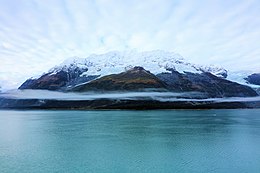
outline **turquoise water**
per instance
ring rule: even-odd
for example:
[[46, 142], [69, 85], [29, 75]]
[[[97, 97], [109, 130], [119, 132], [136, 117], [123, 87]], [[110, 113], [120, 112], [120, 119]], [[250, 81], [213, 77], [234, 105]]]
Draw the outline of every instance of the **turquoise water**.
[[0, 111], [0, 173], [11, 172], [25, 173], [36, 172], [62, 172], [71, 173], [75, 172], [100, 173], [106, 172], [117, 173], [165, 173], [179, 172], [186, 173], [207, 173], [211, 172], [224, 173], [260, 173], [260, 109], [253, 110], [208, 110], [140, 111]]

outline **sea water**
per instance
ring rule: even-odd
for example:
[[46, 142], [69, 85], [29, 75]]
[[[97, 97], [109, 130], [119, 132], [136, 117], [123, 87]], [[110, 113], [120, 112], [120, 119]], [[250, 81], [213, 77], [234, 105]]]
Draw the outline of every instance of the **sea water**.
[[90, 173], [169, 173], [177, 172], [182, 173], [237, 173], [243, 172], [260, 173], [260, 109], [238, 110], [173, 110], [151, 111], [32, 111], [0, 111], [0, 173], [20, 173], [43, 172], [50, 173], [54, 172], [77, 173], [83, 172]]

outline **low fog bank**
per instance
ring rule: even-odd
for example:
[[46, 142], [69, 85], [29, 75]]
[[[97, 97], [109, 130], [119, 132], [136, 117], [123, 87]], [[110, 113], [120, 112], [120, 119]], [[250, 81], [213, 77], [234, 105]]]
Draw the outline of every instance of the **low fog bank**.
[[16, 99], [37, 99], [58, 100], [85, 100], [106, 99], [130, 99], [132, 100], [145, 99], [168, 98], [207, 98], [207, 95], [197, 92], [185, 92], [181, 93], [167, 92], [148, 91], [136, 92], [86, 92], [82, 93], [62, 92], [43, 90], [12, 90], [2, 93], [0, 93], [0, 97]]
[[228, 102], [245, 102], [260, 101], [260, 96], [254, 97], [240, 97], [218, 98], [208, 98], [206, 94], [197, 92], [185, 92], [181, 93], [167, 92], [151, 92], [147, 91], [143, 92], [108, 92], [104, 93], [100, 92], [73, 93], [58, 92], [54, 91], [40, 90], [12, 90], [0, 94], [0, 98], [21, 99], [30, 99], [53, 100], [72, 100], [70, 101], [77, 100], [87, 100], [104, 99], [139, 100], [157, 100], [163, 102], [186, 101], [192, 101], [199, 102], [197, 101]]

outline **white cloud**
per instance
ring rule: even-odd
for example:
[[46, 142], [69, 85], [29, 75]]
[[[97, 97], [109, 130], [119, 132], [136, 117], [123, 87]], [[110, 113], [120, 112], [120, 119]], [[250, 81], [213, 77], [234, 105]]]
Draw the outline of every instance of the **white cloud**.
[[1, 60], [0, 67], [0, 82], [9, 83], [8, 87], [17, 86], [27, 78], [43, 72], [71, 56], [85, 57], [92, 53], [102, 53], [113, 50], [125, 50], [129, 49], [146, 50], [161, 49], [178, 52], [191, 61], [204, 64], [217, 64], [233, 70], [249, 70], [260, 71], [260, 29], [259, 10], [260, 2], [256, 0], [214, 0], [210, 1], [204, 0], [130, 0], [123, 1], [117, 0], [91, 0], [87, 1], [77, 0], [51, 0], [39, 1], [29, 0], [25, 1], [15, 0], [0, 0], [0, 56]]

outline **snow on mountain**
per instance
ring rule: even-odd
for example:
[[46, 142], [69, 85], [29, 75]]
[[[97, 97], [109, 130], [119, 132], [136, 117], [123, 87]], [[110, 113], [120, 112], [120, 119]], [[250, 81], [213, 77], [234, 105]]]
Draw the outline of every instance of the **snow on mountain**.
[[236, 82], [240, 84], [249, 86], [253, 88], [260, 88], [260, 86], [259, 85], [249, 84], [245, 78], [246, 78], [250, 75], [254, 73], [251, 71], [237, 71], [235, 72], [228, 72], [227, 80], [228, 78], [228, 80]]
[[50, 69], [49, 73], [56, 73], [60, 71], [69, 71], [80, 70], [84, 71], [81, 75], [98, 75], [103, 76], [105, 75], [119, 73], [135, 66], [141, 66], [153, 73], [156, 74], [169, 71], [171, 70], [175, 70], [181, 73], [188, 72], [196, 73], [209, 72], [217, 76], [226, 77], [228, 71], [221, 67], [211, 66], [204, 66], [190, 63], [185, 60], [181, 55], [171, 52], [157, 50], [154, 51], [141, 52], [133, 51], [127, 51], [123, 52], [115, 51], [104, 54], [96, 55], [98, 54], [93, 54], [85, 58], [73, 57], [66, 60], [62, 63], [54, 68]]

